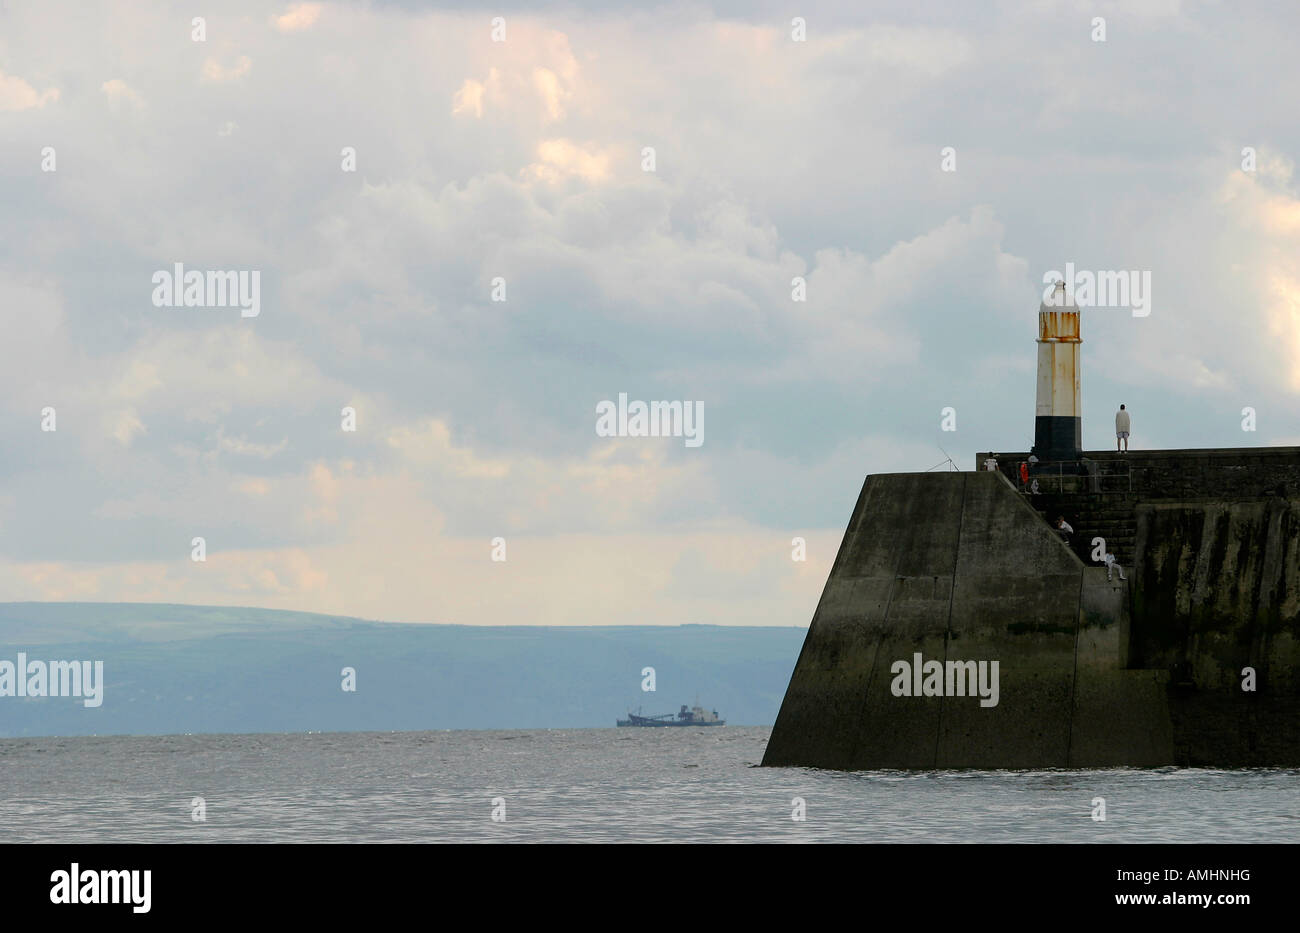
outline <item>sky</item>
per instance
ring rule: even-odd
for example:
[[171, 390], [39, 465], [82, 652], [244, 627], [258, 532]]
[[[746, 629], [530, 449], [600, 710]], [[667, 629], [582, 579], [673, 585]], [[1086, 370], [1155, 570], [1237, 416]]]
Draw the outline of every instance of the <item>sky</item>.
[[[1082, 309], [1083, 446], [1109, 449], [1119, 402], [1133, 413], [1133, 449], [1300, 444], [1300, 194], [1296, 176], [1299, 7], [1182, 2], [572, 4], [236, 3], [196, 12], [170, 3], [7, 3], [0, 13], [0, 599], [224, 604], [463, 624], [808, 624], [865, 475], [955, 465], [973, 470], [978, 450], [1026, 450], [1033, 439], [1036, 314], [1051, 270], [1131, 270], [1150, 275], [1150, 314], [1115, 307]], [[619, 399], [681, 401], [703, 412], [701, 440], [598, 434], [597, 407]], [[258, 313], [156, 302], [157, 274], [182, 269], [258, 274]]]

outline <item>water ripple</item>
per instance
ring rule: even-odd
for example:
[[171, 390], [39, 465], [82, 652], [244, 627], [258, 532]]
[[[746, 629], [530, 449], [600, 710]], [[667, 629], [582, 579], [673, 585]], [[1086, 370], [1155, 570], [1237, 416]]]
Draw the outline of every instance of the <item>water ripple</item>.
[[[585, 730], [0, 739], [0, 842], [914, 842], [1295, 842], [1300, 836], [1299, 770], [1115, 769], [1092, 771], [886, 771], [845, 773], [803, 768], [758, 769], [770, 729], [726, 727], [722, 729]], [[192, 820], [192, 798], [204, 798], [206, 821]], [[1106, 799], [1106, 821], [1091, 819], [1096, 796]], [[505, 821], [493, 821], [494, 798], [504, 798]], [[791, 819], [802, 797], [806, 819]]]

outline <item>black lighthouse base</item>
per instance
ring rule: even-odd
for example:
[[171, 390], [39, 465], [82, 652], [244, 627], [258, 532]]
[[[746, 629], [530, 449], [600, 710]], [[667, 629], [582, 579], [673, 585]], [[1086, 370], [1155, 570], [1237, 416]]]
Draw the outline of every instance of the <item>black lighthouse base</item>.
[[1031, 452], [1042, 461], [1078, 460], [1082, 455], [1081, 436], [1081, 418], [1077, 416], [1035, 416], [1035, 439]]

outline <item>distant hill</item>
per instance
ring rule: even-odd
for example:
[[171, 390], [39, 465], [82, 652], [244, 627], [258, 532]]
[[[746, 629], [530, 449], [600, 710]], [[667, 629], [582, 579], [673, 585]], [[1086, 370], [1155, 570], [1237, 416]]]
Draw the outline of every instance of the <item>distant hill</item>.
[[[102, 706], [92, 709], [69, 697], [0, 697], [0, 737], [105, 734], [610, 727], [631, 708], [661, 714], [698, 700], [735, 725], [770, 725], [775, 718], [807, 629], [700, 625], [615, 627], [488, 627], [380, 622], [286, 611], [162, 604], [0, 603], [0, 661], [16, 662], [19, 650], [31, 660], [103, 660], [105, 688]], [[641, 692], [641, 669], [655, 667], [657, 692]], [[356, 692], [341, 690], [343, 667], [356, 669]]]

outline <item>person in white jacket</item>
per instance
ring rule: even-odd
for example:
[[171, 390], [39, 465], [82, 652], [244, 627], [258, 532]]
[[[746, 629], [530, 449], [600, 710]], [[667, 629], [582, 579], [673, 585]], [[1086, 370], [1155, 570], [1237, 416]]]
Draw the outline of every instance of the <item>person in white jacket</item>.
[[1070, 535], [1074, 532], [1073, 527], [1065, 520], [1063, 516], [1059, 516], [1054, 526], [1064, 541], [1068, 543]]
[[1122, 568], [1117, 561], [1113, 553], [1108, 552], [1104, 556], [1107, 573], [1108, 582], [1112, 582], [1112, 568], [1117, 572], [1120, 580], [1123, 581], [1127, 579], [1124, 574]]
[[1121, 404], [1115, 418], [1117, 442], [1117, 451], [1121, 451], [1121, 443], [1123, 452], [1128, 451], [1128, 441], [1130, 434], [1130, 415], [1126, 410], [1124, 404]]

